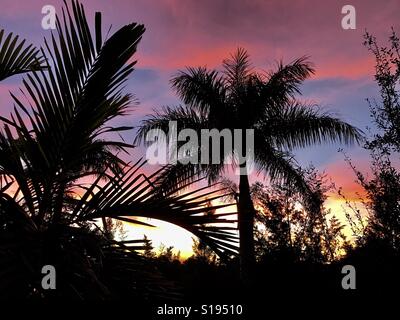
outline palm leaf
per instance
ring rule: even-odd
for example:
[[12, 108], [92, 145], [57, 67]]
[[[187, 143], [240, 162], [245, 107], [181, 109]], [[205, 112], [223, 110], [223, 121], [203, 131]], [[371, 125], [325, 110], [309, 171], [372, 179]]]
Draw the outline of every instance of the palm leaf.
[[224, 203], [210, 207], [205, 205], [210, 201], [221, 199], [225, 195], [220, 193], [225, 189], [203, 193], [201, 188], [179, 194], [185, 186], [176, 189], [177, 193], [161, 196], [155, 185], [160, 177], [157, 172], [148, 178], [141, 174], [136, 175], [137, 170], [145, 163], [141, 162], [122, 173], [113, 180], [101, 187], [98, 180], [96, 188], [100, 190], [93, 195], [89, 190], [83, 195], [81, 200], [77, 200], [72, 215], [75, 221], [85, 221], [108, 217], [132, 223], [143, 224], [140, 220], [136, 220], [135, 217], [151, 218], [168, 222], [186, 229], [203, 240], [218, 254], [222, 257], [227, 257], [236, 253], [234, 241], [236, 238], [235, 234], [221, 234], [219, 229], [209, 228], [215, 225], [224, 224], [230, 225], [236, 221], [224, 217], [235, 215], [237, 212], [219, 213], [211, 215], [205, 214], [211, 210], [221, 209], [233, 205]]
[[35, 48], [32, 44], [25, 46], [25, 40], [19, 41], [19, 37], [9, 33], [7, 36], [2, 28], [0, 31], [0, 81], [14, 75], [35, 71], [41, 70], [43, 67], [44, 58], [40, 54], [40, 50]]
[[[132, 101], [130, 94], [122, 94], [121, 87], [133, 69], [135, 62], [129, 62], [145, 29], [142, 25], [132, 24], [125, 26], [112, 35], [106, 42], [99, 46], [99, 39], [94, 39], [90, 32], [82, 5], [73, 0], [71, 13], [69, 7], [63, 13], [63, 20], [57, 19], [58, 41], [53, 35], [50, 43], [45, 41], [46, 52], [42, 52], [49, 62], [49, 70], [45, 72], [41, 71], [27, 77], [23, 82], [29, 100], [33, 102], [33, 115], [21, 100], [13, 96], [18, 108], [14, 113], [16, 118], [22, 118], [21, 112], [29, 116], [29, 124], [37, 141], [35, 153], [29, 155], [30, 160], [35, 162], [34, 167], [42, 167], [42, 171], [51, 173], [60, 170], [60, 165], [65, 174], [71, 174], [84, 168], [102, 168], [109, 166], [115, 170], [124, 163], [112, 155], [116, 152], [125, 151], [130, 145], [115, 141], [100, 140], [100, 135], [104, 133], [106, 123], [118, 116], [126, 114], [128, 106]], [[23, 135], [32, 134], [20, 122], [12, 121], [17, 130]], [[113, 132], [117, 132], [121, 129], [113, 128]], [[98, 30], [97, 38], [102, 37]], [[94, 49], [96, 40], [98, 50]]]
[[359, 143], [363, 140], [362, 131], [347, 123], [325, 112], [321, 112], [318, 107], [301, 103], [297, 101], [290, 101], [278, 110], [275, 109], [268, 113], [269, 116], [260, 122], [261, 131], [266, 135], [270, 134], [278, 148], [286, 148], [289, 150], [296, 148], [301, 148], [324, 143], [340, 143], [348, 145], [355, 143]]
[[315, 72], [312, 64], [308, 61], [308, 57], [304, 56], [295, 60], [292, 63], [284, 64], [281, 60], [278, 64], [276, 70], [270, 71], [266, 74], [266, 79], [261, 79], [258, 84], [260, 88], [260, 95], [262, 100], [267, 101], [272, 105], [279, 106], [291, 99], [294, 99], [296, 95], [301, 93], [299, 86]]

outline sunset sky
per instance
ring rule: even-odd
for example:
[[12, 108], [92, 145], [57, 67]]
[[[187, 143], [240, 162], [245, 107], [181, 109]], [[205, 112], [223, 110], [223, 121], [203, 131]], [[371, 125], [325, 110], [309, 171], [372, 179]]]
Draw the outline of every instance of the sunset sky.
[[[103, 12], [104, 33], [111, 24], [113, 30], [130, 22], [144, 23], [147, 29], [138, 49], [136, 70], [127, 84], [126, 90], [135, 94], [140, 103], [133, 113], [121, 121], [124, 125], [137, 125], [143, 116], [164, 105], [177, 105], [179, 101], [171, 90], [168, 80], [179, 70], [187, 66], [206, 66], [210, 68], [219, 68], [222, 60], [239, 46], [246, 48], [250, 54], [255, 67], [266, 69], [273, 68], [277, 60], [288, 62], [307, 54], [316, 67], [316, 75], [303, 85], [303, 98], [321, 105], [323, 109], [337, 115], [366, 132], [371, 120], [366, 98], [378, 98], [376, 86], [373, 81], [374, 63], [371, 55], [362, 44], [365, 30], [376, 36], [381, 44], [385, 46], [392, 26], [400, 34], [400, 0], [375, 1], [371, 0], [330, 1], [310, 0], [287, 1], [277, 0], [117, 0], [89, 0], [83, 1], [88, 15], [93, 22], [94, 10]], [[50, 31], [41, 29], [42, 7], [49, 4], [59, 8], [63, 1], [39, 0], [23, 1], [1, 0], [0, 29], [15, 33], [39, 46]], [[342, 186], [346, 194], [352, 199], [359, 189], [354, 182], [355, 176], [344, 160], [343, 154], [337, 152], [339, 145], [327, 145], [299, 151], [296, 156], [301, 165], [312, 163], [319, 169], [326, 172], [338, 186]], [[191, 248], [190, 235], [173, 228], [165, 226], [150, 234], [156, 245], [162, 242], [168, 245], [174, 245], [185, 252]], [[0, 84], [0, 115], [8, 115], [13, 106], [8, 90], [17, 94], [21, 78], [15, 77]], [[356, 30], [343, 30], [341, 26], [341, 7], [351, 3], [356, 9]], [[345, 149], [359, 169], [367, 171], [369, 164], [368, 153], [355, 146]], [[340, 215], [340, 202], [333, 194], [327, 205]], [[132, 160], [144, 154], [144, 150], [140, 148], [133, 151]], [[124, 139], [133, 142], [134, 132], [126, 135]]]

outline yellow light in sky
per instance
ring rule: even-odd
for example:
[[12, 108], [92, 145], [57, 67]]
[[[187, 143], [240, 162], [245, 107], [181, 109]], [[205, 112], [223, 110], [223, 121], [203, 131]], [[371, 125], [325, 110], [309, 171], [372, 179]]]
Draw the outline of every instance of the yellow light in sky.
[[[163, 245], [167, 247], [172, 246], [174, 247], [173, 253], [180, 253], [181, 258], [185, 259], [191, 256], [193, 253], [192, 247], [193, 243], [193, 238], [198, 239], [193, 234], [178, 226], [162, 221], [153, 219], [141, 218], [134, 218], [152, 225], [156, 227], [150, 227], [132, 224], [133, 223], [124, 223], [124, 228], [127, 233], [127, 239], [141, 239], [145, 234], [149, 240], [151, 240], [155, 251], [158, 252], [159, 247]], [[217, 209], [215, 213], [224, 213], [235, 212], [235, 205], [233, 206], [229, 206]], [[223, 217], [229, 220], [236, 220], [236, 215]], [[223, 204], [219, 200], [214, 200], [213, 205]], [[233, 225], [226, 225], [231, 227], [236, 225], [236, 223]], [[221, 227], [226, 224], [220, 224]]]
[[[346, 209], [351, 215], [352, 211], [348, 208], [344, 199], [333, 196], [327, 199], [325, 203], [326, 208], [331, 210], [331, 214], [336, 216], [336, 217], [341, 223], [345, 225], [343, 232], [346, 237], [350, 240], [354, 240], [353, 237], [354, 236], [347, 219], [345, 213], [344, 209]], [[353, 203], [360, 211], [364, 222], [366, 222], [367, 213], [365, 208], [361, 201], [359, 199], [351, 201], [352, 205]]]
[[[127, 233], [127, 239], [141, 239], [145, 235], [151, 240], [155, 251], [158, 252], [159, 247], [163, 245], [167, 247], [171, 246], [174, 247], [173, 253], [180, 253], [181, 258], [185, 259], [189, 257], [193, 254], [192, 248], [194, 235], [182, 228], [167, 222], [151, 219], [141, 218], [140, 220], [155, 226], [155, 228], [128, 223], [124, 223], [124, 228]], [[349, 241], [353, 239], [353, 235], [343, 209], [347, 205], [343, 199], [332, 196], [327, 199], [325, 203], [326, 209], [331, 209], [331, 213], [335, 215], [345, 226], [343, 231]], [[363, 205], [359, 202], [355, 201], [364, 216], [365, 216], [365, 210], [363, 210]], [[219, 213], [233, 211], [229, 208], [218, 209]], [[230, 218], [234, 219], [235, 217]]]
[[193, 242], [192, 238], [196, 238], [195, 236], [184, 229], [175, 225], [163, 221], [151, 219], [140, 219], [144, 222], [151, 224], [156, 227], [151, 227], [136, 225], [129, 223], [124, 223], [124, 227], [127, 234], [127, 239], [141, 239], [145, 235], [151, 240], [155, 251], [158, 252], [159, 247], [163, 245], [167, 247], [172, 246], [174, 247], [174, 253], [180, 252], [180, 256], [183, 258], [189, 258], [192, 254], [192, 246]]

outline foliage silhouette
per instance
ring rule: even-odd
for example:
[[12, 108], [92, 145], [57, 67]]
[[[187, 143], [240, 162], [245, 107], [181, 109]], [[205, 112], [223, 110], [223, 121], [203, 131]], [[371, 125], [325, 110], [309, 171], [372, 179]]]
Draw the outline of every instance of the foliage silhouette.
[[[119, 156], [119, 152], [127, 152], [131, 145], [110, 138], [110, 134], [124, 131], [131, 128], [111, 126], [110, 121], [127, 113], [134, 97], [123, 92], [123, 84], [131, 73], [136, 62], [131, 59], [145, 30], [143, 25], [132, 23], [119, 29], [104, 41], [101, 32], [101, 15], [96, 13], [95, 26], [96, 33], [93, 37], [88, 25], [83, 6], [76, 0], [62, 10], [62, 18], [57, 17], [57, 33], [46, 40], [39, 59], [37, 50], [30, 47], [20, 54], [21, 45], [15, 49], [16, 40], [9, 36], [0, 51], [2, 75], [6, 76], [29, 71], [23, 81], [26, 102], [11, 94], [16, 105], [10, 118], [1, 117], [0, 146], [0, 295], [9, 297], [42, 298], [108, 299], [116, 297], [135, 297], [141, 300], [166, 296], [165, 291], [174, 299], [173, 286], [144, 258], [137, 253], [145, 249], [143, 240], [130, 240], [118, 241], [112, 238], [109, 221], [113, 219], [140, 225], [150, 225], [137, 217], [161, 219], [185, 228], [202, 239], [220, 255], [226, 257], [236, 254], [236, 236], [217, 224], [230, 223], [225, 217], [235, 212], [206, 217], [208, 198], [219, 199], [221, 189], [205, 193], [203, 188], [161, 196], [155, 188], [163, 168], [148, 176], [140, 172], [146, 161], [126, 164]], [[47, 291], [41, 288], [41, 267], [47, 264], [55, 265], [58, 274], [57, 290]], [[11, 53], [22, 61], [13, 65], [8, 60]], [[103, 220], [103, 230], [98, 226]], [[89, 184], [82, 178], [90, 178]], [[224, 204], [214, 209], [228, 206]]]
[[372, 245], [371, 251], [375, 251], [374, 246], [382, 247], [383, 252], [393, 250], [393, 255], [398, 255], [400, 251], [400, 172], [394, 163], [398, 160], [400, 148], [399, 124], [400, 114], [400, 93], [398, 87], [400, 80], [400, 41], [393, 29], [389, 39], [390, 47], [378, 47], [377, 40], [370, 34], [366, 32], [364, 44], [374, 56], [376, 62], [375, 69], [375, 80], [380, 90], [380, 101], [369, 101], [371, 112], [377, 131], [366, 143], [364, 147], [370, 151], [372, 162], [371, 167], [372, 177], [368, 178], [352, 164], [351, 160], [347, 159], [355, 172], [359, 183], [364, 189], [366, 193], [364, 203], [368, 212], [368, 222], [359, 245], [366, 246]]
[[281, 185], [274, 185], [270, 187], [257, 183], [252, 186], [252, 198], [258, 210], [256, 218], [261, 227], [255, 227], [257, 255], [259, 260], [271, 261], [288, 262], [295, 262], [304, 261], [321, 264], [336, 261], [340, 258], [348, 244], [348, 241], [343, 233], [344, 226], [329, 210], [324, 207], [324, 203], [327, 197], [326, 193], [330, 191], [332, 186], [327, 184], [326, 177], [318, 173], [312, 166], [303, 171], [304, 178], [322, 202], [319, 210], [312, 211], [308, 208], [301, 205], [301, 198], [291, 190]]

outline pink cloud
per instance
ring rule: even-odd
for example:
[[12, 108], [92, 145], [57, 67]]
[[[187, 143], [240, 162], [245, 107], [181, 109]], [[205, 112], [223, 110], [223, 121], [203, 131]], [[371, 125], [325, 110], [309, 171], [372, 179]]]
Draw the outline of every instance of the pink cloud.
[[[367, 194], [366, 193], [362, 186], [357, 182], [357, 178], [355, 173], [348, 163], [343, 160], [338, 160], [333, 162], [326, 167], [325, 171], [328, 176], [335, 184], [337, 188], [341, 188], [343, 193], [350, 201], [359, 200], [360, 196], [363, 197]], [[355, 158], [353, 160], [356, 165], [356, 169], [368, 176], [370, 172], [370, 165], [368, 159], [362, 158]], [[339, 195], [334, 193], [330, 196], [334, 198], [339, 198]]]

